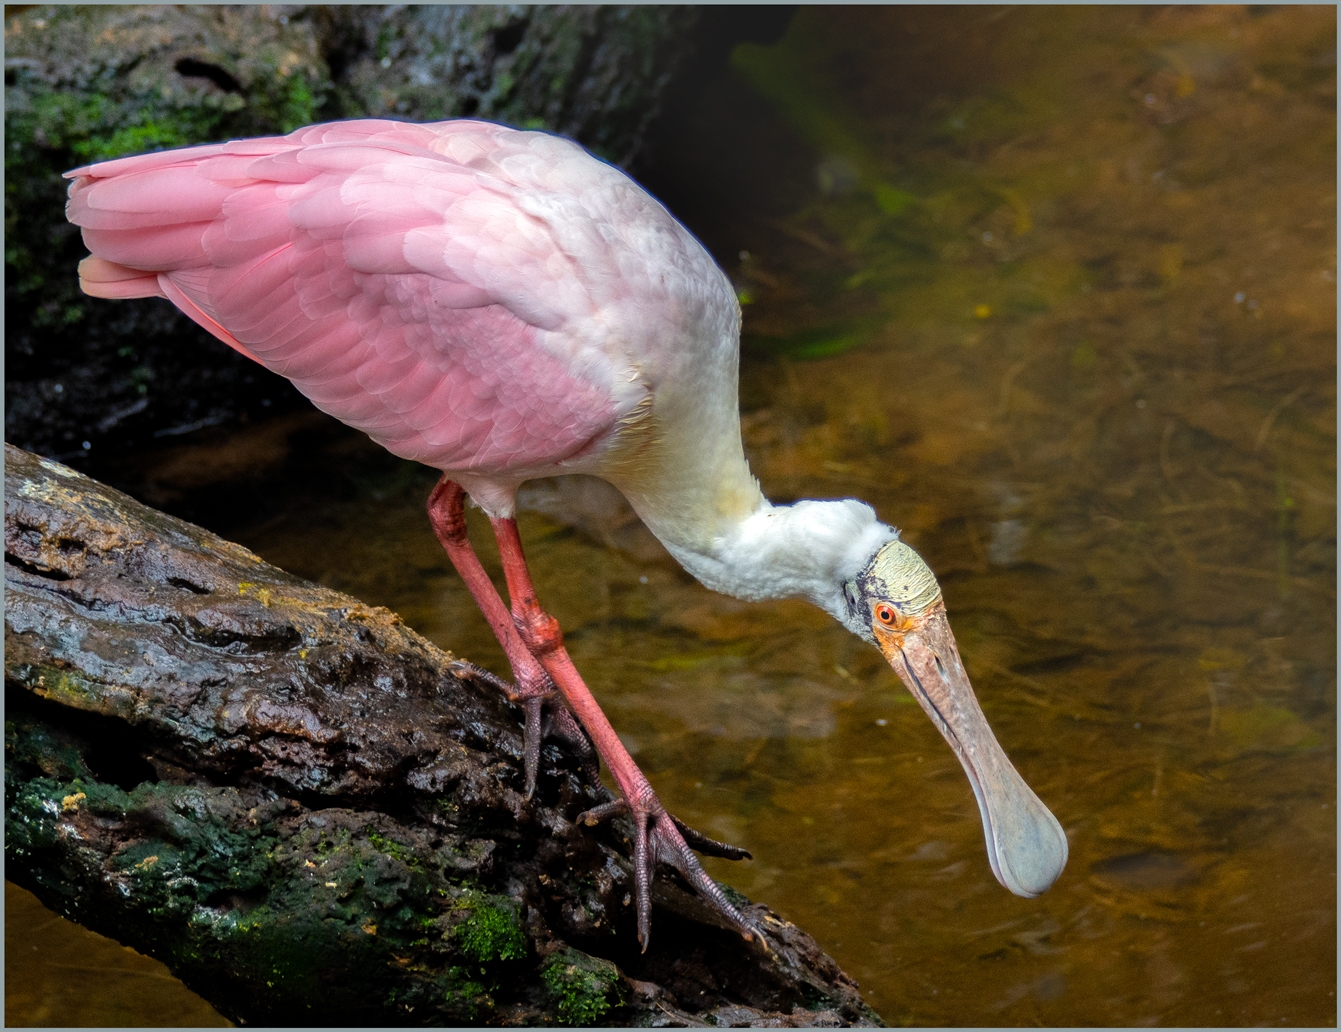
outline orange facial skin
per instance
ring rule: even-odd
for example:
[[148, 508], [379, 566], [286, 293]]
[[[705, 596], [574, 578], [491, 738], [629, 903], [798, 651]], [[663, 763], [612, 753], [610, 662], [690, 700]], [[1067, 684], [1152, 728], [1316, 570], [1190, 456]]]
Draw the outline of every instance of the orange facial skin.
[[[903, 646], [904, 639], [907, 634], [916, 630], [925, 618], [925, 614], [917, 616], [909, 616], [902, 613], [890, 603], [876, 600], [871, 605], [871, 618], [872, 631], [881, 650], [887, 657]], [[938, 601], [938, 605], [943, 608], [943, 602]]]

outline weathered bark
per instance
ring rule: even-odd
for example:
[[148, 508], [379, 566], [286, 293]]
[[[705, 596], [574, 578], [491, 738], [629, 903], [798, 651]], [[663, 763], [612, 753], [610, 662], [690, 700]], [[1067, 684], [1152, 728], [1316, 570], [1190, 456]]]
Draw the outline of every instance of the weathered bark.
[[840, 1025], [879, 1023], [851, 982], [808, 936], [759, 905], [734, 897], [768, 933], [769, 950], [743, 941], [663, 869], [658, 874], [651, 950], [637, 952], [626, 827], [576, 828], [571, 819], [609, 793], [586, 779], [578, 762], [549, 743], [535, 798], [522, 798], [518, 715], [496, 690], [454, 677], [451, 657], [404, 626], [394, 614], [285, 574], [241, 547], [144, 506], [67, 468], [6, 445], [6, 873], [63, 913], [162, 960], [192, 988], [237, 1022], [273, 1024], [556, 1023]]

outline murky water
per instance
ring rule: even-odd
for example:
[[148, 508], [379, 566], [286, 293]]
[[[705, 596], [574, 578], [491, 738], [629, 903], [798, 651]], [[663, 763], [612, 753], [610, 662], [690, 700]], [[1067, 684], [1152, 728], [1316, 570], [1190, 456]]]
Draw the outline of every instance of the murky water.
[[130, 1026], [229, 1027], [229, 1023], [169, 973], [164, 965], [50, 912], [30, 893], [9, 882], [5, 882], [5, 1026], [85, 1027], [92, 1026]]
[[[520, 522], [539, 590], [597, 696], [669, 807], [692, 825], [751, 849], [757, 860], [709, 869], [817, 935], [891, 1025], [1335, 1025], [1336, 951], [1335, 9], [803, 9], [779, 44], [743, 47], [680, 130], [695, 142], [655, 183], [719, 255], [748, 303], [741, 403], [751, 464], [772, 499], [857, 496], [873, 504], [938, 571], [966, 665], [1000, 742], [1068, 831], [1072, 859], [1057, 886], [1036, 901], [1013, 898], [990, 875], [973, 794], [948, 748], [876, 652], [803, 603], [743, 604], [690, 581], [617, 502], [590, 484], [540, 485]], [[168, 502], [199, 486], [199, 470], [240, 462], [263, 488], [251, 519], [231, 510], [218, 527], [277, 564], [395, 610], [441, 645], [504, 672], [502, 655], [430, 533], [421, 507], [432, 476], [382, 458], [355, 438], [302, 419], [152, 456], [138, 475], [148, 501]], [[474, 538], [493, 569], [487, 525]], [[677, 201], [673, 178], [700, 184]]]

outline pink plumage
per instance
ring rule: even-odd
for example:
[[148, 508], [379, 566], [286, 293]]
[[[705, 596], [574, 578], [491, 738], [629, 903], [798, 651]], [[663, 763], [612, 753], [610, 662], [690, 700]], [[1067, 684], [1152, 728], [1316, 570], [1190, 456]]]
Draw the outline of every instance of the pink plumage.
[[[582, 748], [589, 739], [608, 765], [624, 799], [593, 808], [579, 823], [626, 811], [633, 820], [638, 935], [648, 943], [653, 863], [671, 863], [743, 934], [762, 934], [705, 873], [690, 848], [738, 859], [748, 853], [705, 838], [669, 817], [576, 671], [555, 622], [538, 604], [513, 517], [517, 485], [529, 478], [567, 472], [595, 473], [613, 482], [675, 558], [707, 586], [745, 599], [806, 597], [882, 651], [956, 751], [975, 789], [994, 873], [1009, 890], [1028, 897], [1045, 890], [1065, 866], [1068, 844], [1059, 823], [1017, 774], [986, 725], [963, 667], [931, 572], [866, 505], [850, 500], [772, 506], [744, 461], [738, 411], [739, 310], [730, 283], [702, 246], [631, 179], [562, 138], [465, 120], [424, 125], [364, 120], [307, 127], [291, 134], [126, 158], [74, 170], [67, 211], [93, 254], [79, 266], [84, 291], [103, 298], [164, 297], [232, 347], [293, 381], [319, 408], [362, 430], [394, 453], [445, 471], [428, 504], [434, 530], [508, 656], [517, 684], [505, 690], [527, 713], [524, 753], [528, 795], [535, 784], [543, 725]], [[466, 491], [489, 513], [512, 603], [505, 605], [468, 541], [462, 505]]]
[[306, 127], [291, 134], [124, 158], [74, 170], [67, 211], [93, 254], [79, 268], [85, 292], [107, 298], [162, 296], [227, 344], [289, 379], [320, 408], [366, 433], [396, 454], [446, 470], [494, 480], [504, 497], [525, 477], [571, 469], [588, 470], [651, 391], [645, 353], [632, 360], [627, 346], [670, 336], [664, 323], [685, 308], [686, 277], [658, 277], [655, 266], [677, 250], [680, 265], [712, 264], [695, 240], [622, 173], [558, 137], [465, 120], [424, 125], [365, 120]]

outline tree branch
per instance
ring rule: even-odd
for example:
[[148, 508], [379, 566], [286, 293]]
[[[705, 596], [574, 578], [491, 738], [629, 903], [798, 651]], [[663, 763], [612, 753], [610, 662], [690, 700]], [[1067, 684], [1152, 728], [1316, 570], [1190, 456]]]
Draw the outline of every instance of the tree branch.
[[801, 1026], [879, 1023], [851, 982], [808, 936], [759, 905], [732, 896], [769, 935], [769, 949], [745, 942], [663, 869], [658, 876], [652, 948], [642, 955], [635, 940], [628, 844], [623, 827], [575, 828], [571, 818], [610, 795], [553, 743], [543, 748], [540, 784], [529, 803], [522, 795], [520, 716], [495, 688], [454, 677], [451, 657], [406, 627], [395, 614], [293, 577], [234, 544], [152, 509], [65, 467], [5, 445], [6, 845], [7, 873], [60, 912], [155, 957], [234, 1022], [253, 1024], [780, 1024]]

